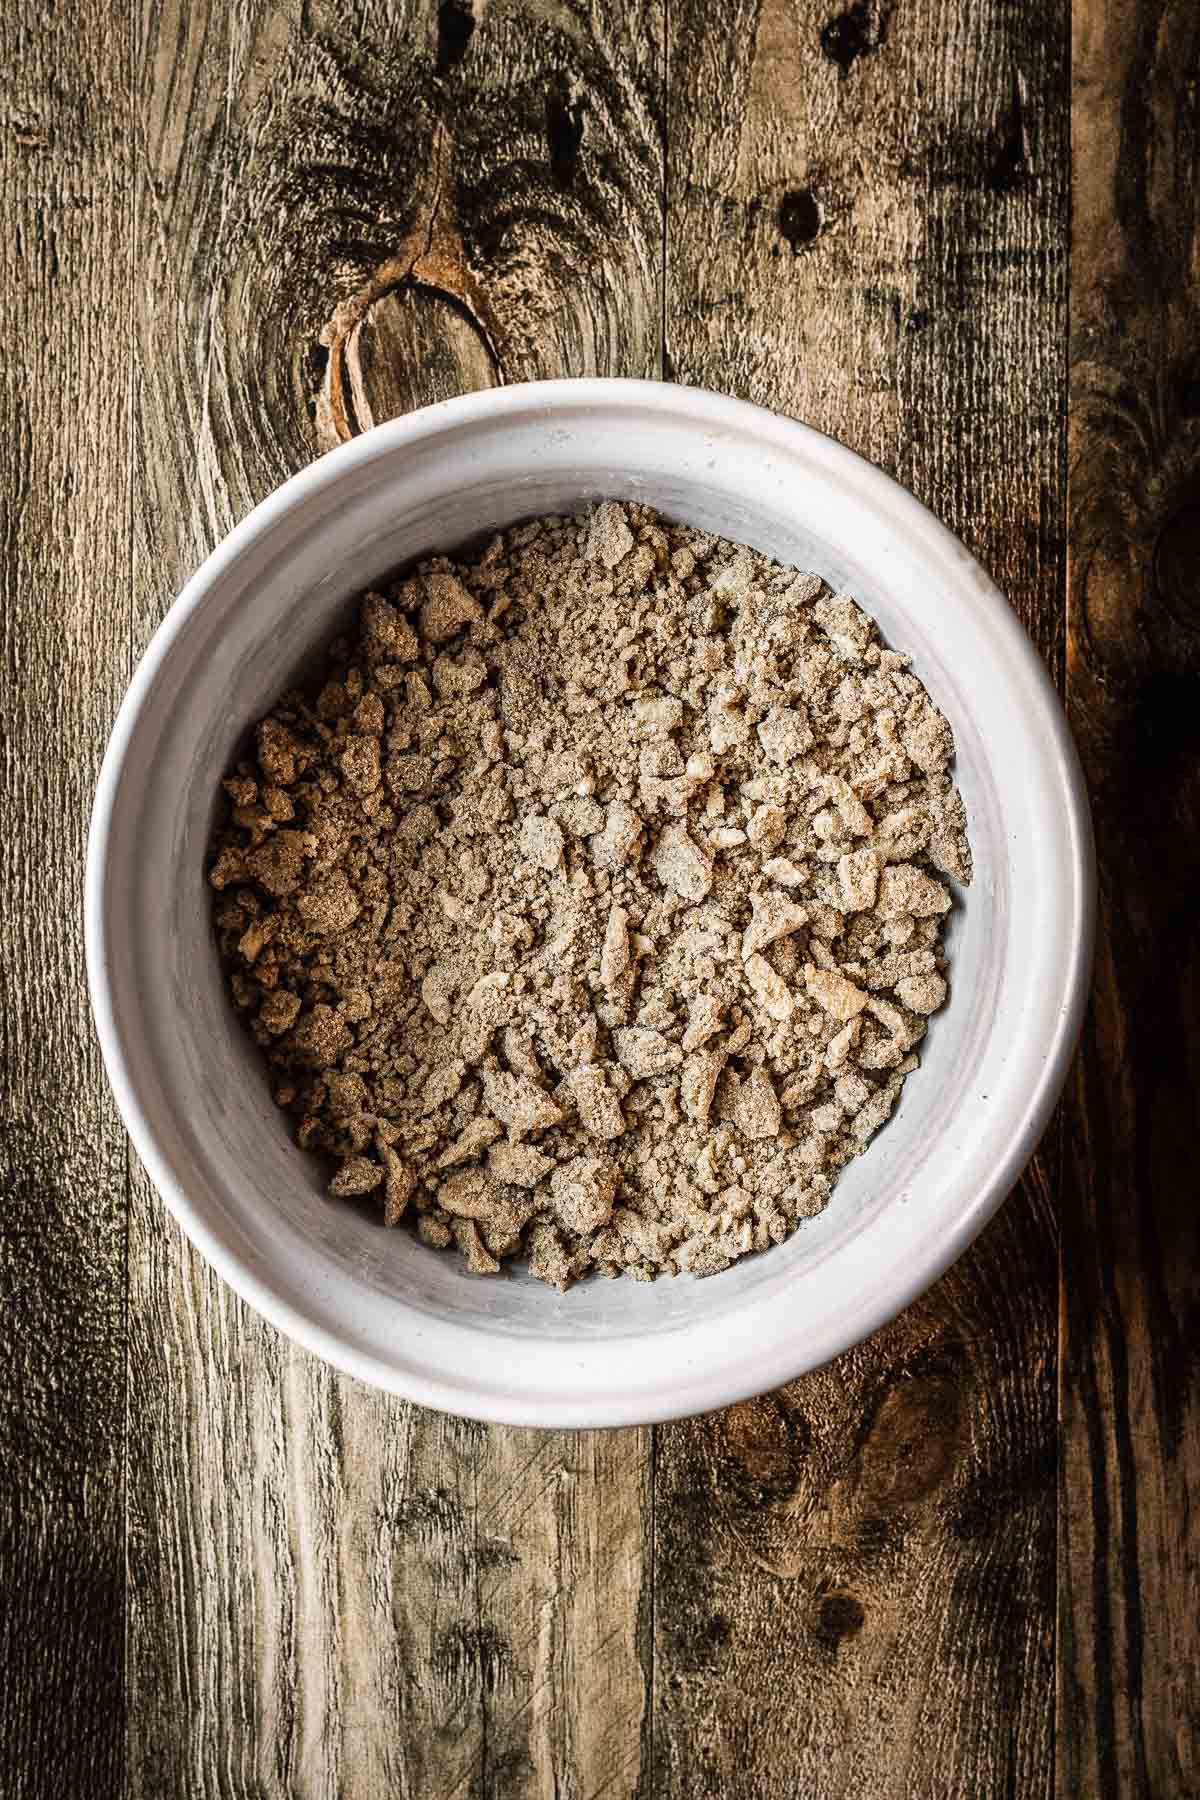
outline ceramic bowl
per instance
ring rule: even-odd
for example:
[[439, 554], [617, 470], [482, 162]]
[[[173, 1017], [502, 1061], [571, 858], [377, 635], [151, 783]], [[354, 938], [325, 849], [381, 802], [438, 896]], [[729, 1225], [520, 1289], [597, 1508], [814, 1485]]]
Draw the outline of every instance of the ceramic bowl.
[[[803, 425], [698, 389], [632, 381], [577, 380], [525, 385], [457, 398], [387, 424], [320, 459], [264, 502], [217, 548], [174, 603], [137, 671], [113, 729], [94, 805], [86, 884], [87, 954], [94, 1013], [110, 1079], [134, 1144], [159, 1192], [195, 1245], [239, 1293], [286, 1334], [358, 1378], [437, 1408], [482, 1418], [555, 1427], [646, 1422], [708, 1409], [769, 1389], [837, 1355], [901, 1310], [961, 1253], [1010, 1190], [1046, 1125], [1077, 1036], [1089, 970], [1094, 882], [1088, 811], [1075, 752], [1049, 677], [1010, 607], [964, 548], [906, 491], [850, 451]], [[204, 868], [219, 784], [240, 739], [309, 656], [342, 628], [361, 589], [425, 553], [451, 550], [520, 519], [570, 511], [603, 496], [635, 500], [821, 575], [862, 602], [953, 724], [976, 875], [951, 914], [952, 1000], [936, 1018], [894, 1118], [842, 1176], [827, 1209], [781, 1245], [708, 1279], [586, 1281], [564, 1296], [517, 1271], [489, 1279], [326, 1196], [317, 1163], [298, 1150], [221, 983]]]

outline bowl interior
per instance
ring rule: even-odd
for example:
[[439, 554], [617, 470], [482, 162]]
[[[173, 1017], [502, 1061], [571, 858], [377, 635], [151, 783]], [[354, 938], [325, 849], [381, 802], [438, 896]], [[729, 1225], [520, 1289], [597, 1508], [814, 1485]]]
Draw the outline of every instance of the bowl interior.
[[[558, 402], [462, 418], [464, 402], [433, 409], [418, 431], [387, 428], [311, 470], [223, 545], [180, 604], [115, 737], [116, 776], [100, 884], [102, 974], [120, 1066], [119, 1098], [151, 1173], [202, 1248], [272, 1317], [348, 1368], [440, 1404], [507, 1417], [537, 1416], [539, 1394], [581, 1416], [651, 1417], [752, 1390], [770, 1363], [775, 1380], [821, 1360], [903, 1305], [979, 1224], [997, 1198], [987, 1188], [1019, 1139], [1038, 1062], [1048, 1057], [1064, 1004], [1062, 879], [1041, 813], [1055, 801], [1052, 746], [1028, 707], [1029, 653], [971, 560], [901, 490], [829, 442], [744, 407], [729, 421], [690, 417], [685, 396], [677, 410]], [[894, 1118], [841, 1177], [828, 1208], [783, 1245], [707, 1280], [587, 1281], [563, 1297], [518, 1270], [488, 1280], [323, 1192], [317, 1163], [297, 1150], [224, 990], [214, 944], [204, 862], [218, 782], [246, 729], [347, 619], [353, 595], [427, 551], [451, 551], [515, 520], [576, 510], [599, 497], [630, 498], [809, 570], [855, 595], [913, 667], [952, 723], [976, 873], [949, 922], [952, 998], [932, 1027]], [[1061, 966], [1049, 994], [1043, 987], [1055, 930]]]

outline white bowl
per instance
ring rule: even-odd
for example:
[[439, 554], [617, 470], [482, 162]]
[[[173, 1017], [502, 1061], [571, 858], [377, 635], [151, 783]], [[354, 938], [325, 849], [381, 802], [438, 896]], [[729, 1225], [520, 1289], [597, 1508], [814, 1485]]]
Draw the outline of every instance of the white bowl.
[[[1077, 760], [1055, 692], [1021, 624], [967, 551], [907, 492], [845, 448], [802, 425], [697, 389], [633, 381], [575, 380], [521, 386], [454, 399], [385, 425], [324, 457], [267, 499], [217, 548], [172, 607], [137, 671], [112, 733], [93, 811], [86, 884], [87, 959], [98, 1034], [119, 1107], [151, 1179], [193, 1242], [240, 1294], [283, 1331], [346, 1372], [426, 1404], [481, 1418], [554, 1427], [647, 1422], [716, 1407], [776, 1386], [857, 1343], [923, 1291], [971, 1241], [1012, 1186], [1048, 1119], [1077, 1036], [1090, 962], [1094, 883], [1089, 817]], [[305, 657], [341, 629], [352, 595], [418, 555], [451, 549], [515, 520], [571, 510], [600, 496], [634, 499], [820, 574], [864, 603], [891, 644], [902, 649], [953, 726], [976, 873], [949, 926], [953, 998], [933, 1024], [895, 1117], [842, 1177], [826, 1210], [782, 1245], [706, 1280], [588, 1281], [564, 1296], [518, 1272], [490, 1280], [325, 1196], [316, 1164], [297, 1149], [221, 983], [204, 864], [219, 781], [245, 728], [266, 710]]]

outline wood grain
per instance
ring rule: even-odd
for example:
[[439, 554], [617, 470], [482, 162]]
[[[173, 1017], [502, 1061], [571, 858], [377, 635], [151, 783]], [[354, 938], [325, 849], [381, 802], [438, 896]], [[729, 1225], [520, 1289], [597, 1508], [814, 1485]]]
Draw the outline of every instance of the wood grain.
[[1035, 1793], [1048, 1786], [1053, 1588], [1053, 1344], [1044, 1319], [1055, 1267], [1048, 1195], [1035, 1199], [1039, 1262], [1026, 1250], [1019, 1287], [1009, 1281], [1013, 1244], [997, 1229], [927, 1297], [870, 1341], [817, 1374], [715, 1416], [660, 1432], [656, 1518], [655, 1793], [722, 1796]]
[[52, 13], [0, 8], [0, 309], [4, 322], [0, 424], [0, 715], [4, 729], [0, 845], [0, 1663], [0, 1788], [8, 1800], [51, 1794], [115, 1795], [121, 1774], [125, 1574], [123, 1549], [125, 1142], [103, 1078], [88, 1012], [78, 916], [86, 820], [107, 726], [128, 673], [130, 391], [124, 330], [132, 275], [126, 40], [98, 6], [68, 4]]
[[[1068, 0], [726, 0], [338, 0], [148, 0], [143, 6], [14, 2], [0, 12], [0, 583], [3, 591], [0, 1007], [0, 1791], [6, 1800], [277, 1796], [815, 1800], [824, 1795], [1174, 1796], [1200, 1791], [1200, 1695], [1194, 1648], [1200, 1465], [1196, 1394], [1200, 795], [1200, 304], [1197, 250], [1200, 23], [1186, 0], [1074, 0], [1068, 145]], [[450, 1420], [361, 1389], [289, 1345], [233, 1298], [183, 1241], [127, 1154], [88, 1024], [77, 916], [87, 810], [104, 736], [135, 657], [190, 570], [254, 502], [326, 447], [425, 401], [510, 380], [597, 370], [699, 381], [808, 418], [894, 471], [983, 557], [1064, 683], [1096, 810], [1102, 910], [1094, 1002], [1063, 1117], [1010, 1203], [971, 1253], [915, 1308], [827, 1370], [728, 1412], [650, 1432], [536, 1435]]]
[[[667, 353], [677, 378], [741, 392], [833, 432], [898, 475], [973, 547], [1003, 585], [1054, 669], [1061, 667], [1066, 192], [1066, 8], [833, 6], [765, 0], [712, 13], [698, 5], [673, 8], [668, 77]], [[928, 1297], [864, 1347], [775, 1396], [659, 1432], [655, 1524], [654, 1793], [693, 1797], [1039, 1793], [1051, 1782], [1054, 1629], [1056, 1140], [1053, 1136], [985, 1238]]]
[[1200, 121], [1200, 19], [1193, 5], [1076, 0], [1074, 33], [1068, 704], [1094, 802], [1101, 901], [1094, 996], [1066, 1112], [1061, 1388], [1059, 1794], [1156, 1796], [1200, 1791], [1200, 1682], [1195, 1647], [1196, 1533], [1200, 1496], [1200, 1400], [1196, 1391], [1200, 1272], [1196, 1169], [1200, 1155], [1200, 963], [1196, 930], [1200, 843], [1200, 281], [1197, 186]]
[[[558, 7], [507, 0], [475, 11], [429, 3], [296, 9], [240, 3], [147, 8], [136, 50], [140, 131], [138, 348], [135, 632], [142, 643], [184, 578], [235, 518], [321, 449], [400, 411], [475, 385], [565, 372], [654, 373], [661, 322], [660, 15], [647, 6]], [[634, 1792], [646, 1695], [642, 1594], [649, 1499], [650, 1434], [533, 1436], [441, 1418], [365, 1390], [293, 1348], [234, 1299], [192, 1253], [140, 1176], [130, 1218], [130, 1795], [503, 1797]]]

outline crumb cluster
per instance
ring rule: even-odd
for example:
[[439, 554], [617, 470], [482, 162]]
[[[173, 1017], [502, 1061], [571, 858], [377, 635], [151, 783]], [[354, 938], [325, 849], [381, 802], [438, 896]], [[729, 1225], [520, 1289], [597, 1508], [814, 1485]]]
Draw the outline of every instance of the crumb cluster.
[[354, 635], [334, 643], [319, 693], [288, 693], [256, 729], [255, 754], [225, 780], [228, 812], [212, 846], [217, 930], [233, 998], [268, 1060], [276, 1101], [295, 1116], [299, 1144], [335, 1160], [331, 1194], [372, 1199], [390, 1226], [408, 1218], [427, 1245], [457, 1248], [481, 1275], [516, 1255], [558, 1288], [585, 1274], [711, 1273], [781, 1240], [825, 1203], [837, 1174], [889, 1116], [948, 983], [939, 939], [952, 896], [943, 877], [971, 878], [963, 808], [950, 776], [952, 732], [916, 677], [851, 598], [743, 547], [664, 520], [648, 508], [608, 502], [581, 518], [547, 518], [502, 532], [469, 564], [433, 557], [395, 587], [363, 596]]

